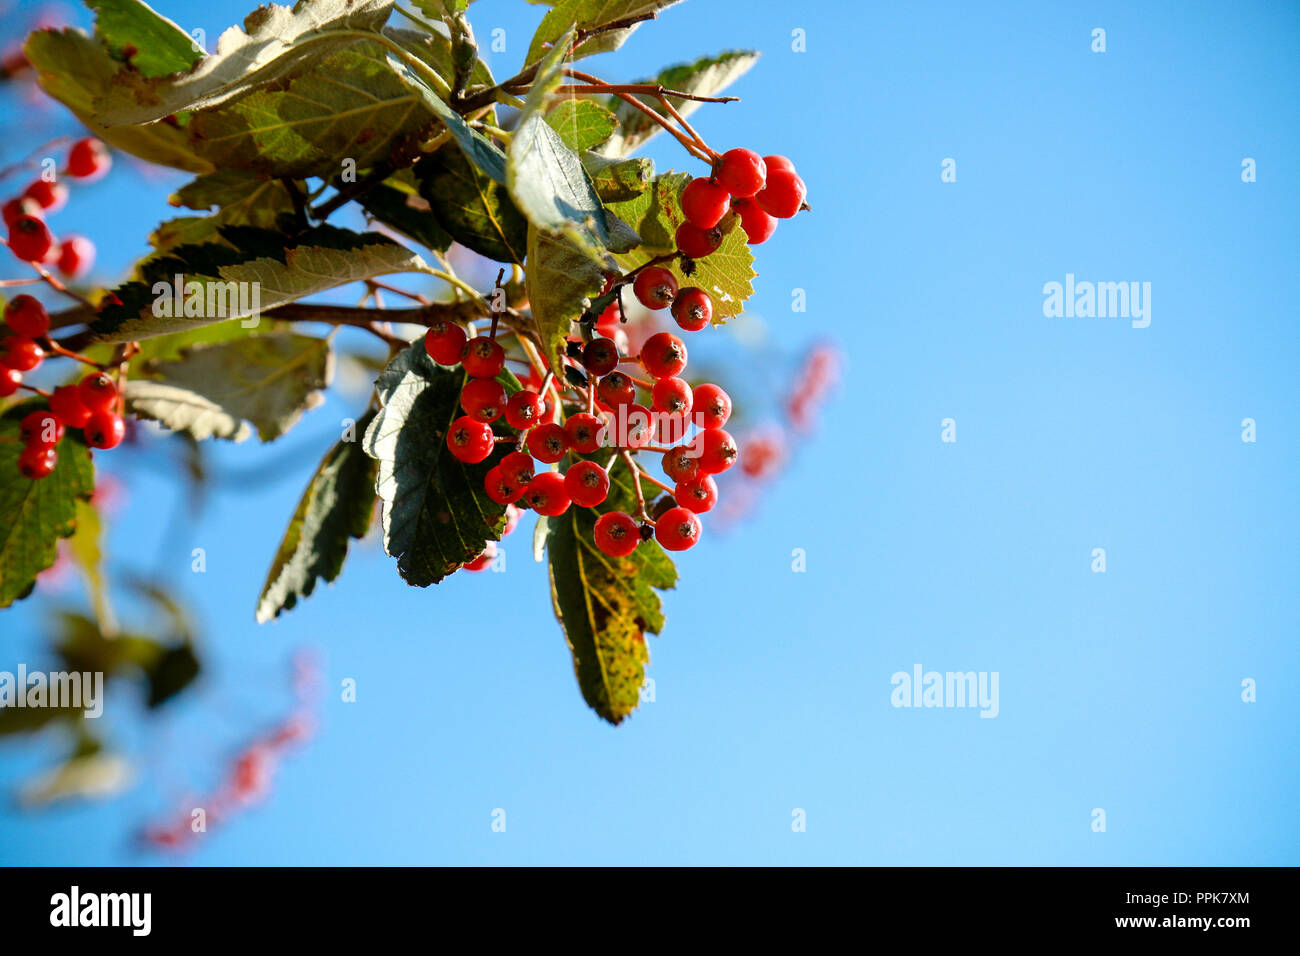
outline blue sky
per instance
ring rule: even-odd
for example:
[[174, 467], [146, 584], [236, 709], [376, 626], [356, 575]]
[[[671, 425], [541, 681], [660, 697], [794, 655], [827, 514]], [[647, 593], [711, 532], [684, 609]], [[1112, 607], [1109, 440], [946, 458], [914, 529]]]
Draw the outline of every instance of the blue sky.
[[[163, 535], [175, 492], [153, 469], [121, 466], [131, 495], [110, 542], [116, 560], [180, 587], [201, 613], [211, 670], [196, 699], [145, 729], [125, 721], [113, 739], [146, 761], [137, 786], [116, 800], [28, 815], [0, 808], [0, 862], [94, 864], [158, 861], [130, 852], [130, 829], [208, 776], [235, 742], [289, 705], [283, 666], [293, 647], [320, 646], [328, 660], [320, 737], [283, 767], [267, 805], [212, 833], [187, 861], [202, 864], [1297, 864], [1297, 719], [1297, 337], [1295, 305], [1300, 8], [1281, 4], [880, 4], [699, 0], [672, 8], [590, 69], [618, 82], [721, 48], [760, 48], [764, 58], [734, 89], [744, 102], [702, 109], [692, 120], [712, 145], [790, 154], [808, 183], [812, 207], [758, 250], [756, 292], [743, 319], [767, 344], [749, 363], [751, 406], [786, 386], [794, 357], [816, 339], [834, 338], [848, 356], [842, 379], [819, 424], [751, 518], [678, 558], [682, 584], [664, 598], [669, 625], [651, 644], [656, 699], [615, 730], [582, 704], [525, 526], [506, 542], [506, 574], [460, 575], [429, 591], [405, 587], [380, 551], [355, 552], [342, 579], [272, 625], [254, 624], [255, 595], [302, 484], [355, 402], [330, 401], [277, 445], [222, 447], [217, 463], [237, 473], [276, 459], [281, 478], [247, 475], [191, 528]], [[99, 243], [104, 277], [124, 270], [169, 210], [164, 182], [148, 183], [122, 166], [62, 216]], [[1151, 283], [1151, 323], [1043, 316], [1043, 285], [1076, 279]], [[891, 674], [924, 670], [998, 672], [999, 712], [891, 707]], [[484, 0], [472, 8], [479, 37], [502, 25], [509, 49], [492, 60], [498, 76], [514, 70], [541, 8]], [[33, 659], [44, 606], [32, 600], [4, 614], [2, 670]], [[162, 13], [213, 38], [252, 3], [158, 1]], [[0, 744], [0, 785], [11, 786], [52, 758], [54, 741]], [[661, 168], [696, 168], [665, 136], [648, 149]], [[207, 549], [207, 574], [189, 573], [191, 547]], [[356, 679], [357, 703], [338, 701], [342, 679]], [[807, 312], [791, 312], [792, 290], [806, 290]], [[1106, 573], [1092, 572], [1093, 548], [1106, 549]], [[1257, 682], [1257, 702], [1241, 701], [1243, 679]], [[1257, 182], [1241, 181], [1245, 157], [1256, 160]], [[1106, 30], [1106, 53], [1091, 52], [1096, 27]], [[1257, 441], [1242, 442], [1244, 418], [1256, 420]], [[955, 421], [956, 442], [941, 441], [942, 420]], [[806, 552], [807, 571], [792, 572], [793, 549]], [[1105, 809], [1106, 832], [1093, 832], [1093, 809]], [[791, 831], [794, 810], [806, 811], [806, 832]], [[495, 809], [506, 810], [506, 832], [491, 830]]]

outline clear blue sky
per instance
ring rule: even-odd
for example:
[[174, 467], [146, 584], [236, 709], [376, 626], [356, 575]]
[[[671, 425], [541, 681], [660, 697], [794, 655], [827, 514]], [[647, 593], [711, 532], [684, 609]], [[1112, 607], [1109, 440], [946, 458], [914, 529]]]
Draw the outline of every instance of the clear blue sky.
[[[671, 9], [595, 70], [619, 81], [726, 46], [763, 49], [763, 60], [734, 90], [744, 101], [695, 114], [710, 142], [791, 154], [808, 182], [813, 208], [760, 249], [753, 312], [785, 356], [824, 336], [839, 340], [850, 362], [820, 427], [750, 521], [678, 558], [683, 583], [665, 598], [669, 626], [651, 644], [657, 700], [614, 730], [582, 704], [525, 527], [507, 541], [508, 573], [459, 576], [430, 591], [406, 588], [381, 552], [355, 554], [341, 581], [270, 626], [254, 624], [254, 600], [292, 503], [349, 404], [331, 402], [275, 447], [223, 447], [219, 463], [238, 469], [278, 456], [286, 477], [220, 497], [199, 525], [167, 545], [158, 527], [173, 500], [167, 484], [138, 469], [111, 547], [125, 565], [165, 571], [202, 612], [212, 671], [201, 695], [144, 737], [128, 725], [118, 739], [151, 759], [137, 787], [113, 802], [26, 815], [0, 809], [0, 861], [78, 864], [153, 861], [128, 852], [128, 829], [203, 776], [234, 739], [288, 702], [280, 668], [292, 647], [323, 646], [330, 676], [320, 738], [282, 768], [270, 803], [211, 836], [193, 863], [742, 864], [1300, 864], [1297, 817], [1298, 424], [1296, 279], [1300, 7], [1277, 3], [930, 4], [697, 0]], [[99, 241], [106, 275], [126, 267], [167, 208], [164, 190], [122, 170], [83, 197], [77, 226]], [[1043, 285], [1070, 273], [1081, 280], [1151, 282], [1151, 325], [1141, 330], [1120, 319], [1043, 317]], [[891, 707], [892, 673], [924, 669], [999, 672], [1000, 713]], [[498, 75], [514, 68], [542, 8], [485, 0], [472, 8], [480, 38], [503, 25], [510, 51], [492, 61]], [[252, 0], [158, 0], [158, 9], [213, 40]], [[42, 618], [35, 600], [4, 614], [0, 670], [25, 659]], [[0, 744], [0, 785], [11, 785], [51, 756], [51, 744]], [[784, 364], [763, 362], [757, 389], [781, 387]], [[686, 165], [672, 143], [650, 149], [662, 169]], [[190, 547], [207, 548], [208, 573], [189, 574]], [[338, 703], [338, 682], [356, 678], [359, 702]], [[1257, 161], [1258, 182], [1241, 182], [1242, 158]], [[807, 313], [790, 311], [794, 288], [807, 290]], [[793, 548], [806, 549], [807, 573], [791, 572]], [[1241, 702], [1244, 678], [1258, 682], [1258, 702]], [[1257, 421], [1258, 442], [1241, 441], [1243, 418]], [[957, 442], [940, 441], [942, 419], [956, 420]], [[1106, 53], [1090, 51], [1094, 27], [1106, 29]], [[793, 809], [807, 811], [807, 833], [791, 832]], [[957, 182], [941, 183], [941, 162], [956, 160]], [[507, 832], [491, 832], [493, 809], [506, 809]], [[1107, 832], [1091, 831], [1092, 809], [1105, 808]], [[791, 51], [793, 29], [806, 30], [807, 53]], [[1089, 570], [1097, 547], [1106, 549], [1106, 574]]]

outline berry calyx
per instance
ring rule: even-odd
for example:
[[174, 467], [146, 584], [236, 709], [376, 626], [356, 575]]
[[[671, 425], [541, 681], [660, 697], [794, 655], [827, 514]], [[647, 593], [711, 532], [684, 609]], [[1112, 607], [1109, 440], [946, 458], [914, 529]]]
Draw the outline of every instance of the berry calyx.
[[690, 287], [680, 290], [671, 307], [671, 314], [676, 323], [685, 331], [698, 331], [709, 325], [712, 319], [713, 305], [711, 298], [705, 290], [697, 287]]
[[699, 460], [699, 471], [704, 475], [720, 474], [730, 468], [738, 458], [738, 448], [732, 436], [722, 429], [708, 429], [702, 433]]
[[60, 244], [56, 264], [61, 274], [68, 279], [79, 279], [89, 272], [94, 262], [96, 250], [94, 245], [88, 238], [78, 235], [69, 235]]
[[525, 452], [517, 451], [509, 454], [498, 464], [503, 479], [516, 489], [522, 489], [530, 483], [534, 476], [534, 464], [533, 457]]
[[118, 399], [118, 390], [112, 378], [104, 372], [90, 374], [84, 377], [77, 386], [80, 399], [87, 409], [93, 412], [109, 409]]
[[502, 346], [489, 336], [478, 336], [466, 342], [461, 357], [461, 362], [466, 371], [474, 378], [495, 378], [504, 370], [505, 356]]
[[690, 259], [704, 258], [712, 254], [721, 244], [724, 235], [718, 228], [702, 229], [689, 222], [683, 222], [675, 232], [675, 242], [678, 250]]
[[588, 342], [583, 350], [582, 361], [584, 368], [594, 376], [603, 376], [613, 371], [619, 363], [619, 354], [617, 346], [613, 339], [606, 337], [597, 337]]
[[429, 328], [424, 338], [426, 352], [436, 363], [446, 366], [453, 366], [459, 363], [467, 340], [466, 332], [458, 325], [442, 320], [437, 320]]
[[65, 169], [66, 174], [75, 178], [88, 178], [101, 175], [107, 172], [112, 163], [111, 156], [102, 142], [94, 138], [84, 138], [74, 143], [70, 149]]
[[39, 445], [26, 447], [20, 454], [18, 460], [18, 467], [21, 474], [28, 479], [37, 480], [47, 477], [56, 467], [58, 459], [57, 452], [53, 446]]
[[642, 541], [637, 524], [631, 516], [621, 511], [613, 511], [600, 516], [595, 523], [593, 535], [597, 547], [604, 553], [612, 557], [624, 557], [630, 555]]
[[0, 341], [0, 366], [21, 372], [29, 371], [40, 365], [44, 357], [44, 352], [34, 340], [26, 336], [14, 335]]
[[738, 201], [733, 203], [732, 209], [740, 216], [741, 225], [747, 236], [747, 244], [756, 245], [767, 241], [775, 231], [777, 223], [776, 218], [768, 214], [752, 201]]
[[783, 171], [769, 174], [766, 186], [756, 195], [754, 200], [763, 211], [777, 218], [792, 218], [800, 209], [806, 198], [807, 191], [803, 180], [793, 172]]
[[512, 394], [506, 403], [505, 412], [506, 421], [513, 427], [520, 430], [528, 429], [539, 421], [544, 413], [544, 406], [540, 396], [536, 392], [524, 389]]
[[693, 416], [696, 424], [705, 429], [721, 429], [731, 417], [732, 403], [726, 392], [715, 384], [702, 384], [693, 388], [692, 401]]
[[113, 412], [99, 409], [91, 414], [83, 427], [83, 432], [86, 442], [92, 447], [106, 450], [118, 446], [125, 437], [125, 423], [122, 417]]
[[568, 434], [565, 427], [555, 423], [548, 422], [534, 428], [528, 433], [527, 446], [530, 454], [539, 461], [550, 464], [560, 461], [568, 451], [569, 445]]
[[698, 473], [698, 458], [693, 455], [689, 447], [682, 446], [668, 449], [664, 454], [662, 460], [662, 467], [665, 473], [675, 482], [679, 483], [688, 481], [696, 477]]
[[51, 326], [48, 314], [41, 302], [31, 295], [22, 294], [15, 297], [6, 304], [4, 311], [4, 322], [18, 335], [34, 339], [46, 334]]
[[735, 148], [723, 154], [717, 169], [717, 182], [731, 195], [738, 198], [752, 197], [764, 187], [767, 172], [764, 160], [754, 151], [742, 148]]
[[528, 484], [522, 499], [525, 505], [540, 514], [550, 517], [558, 516], [564, 513], [572, 502], [566, 491], [564, 478], [555, 472], [547, 471], [539, 474]]
[[454, 457], [463, 462], [473, 464], [483, 461], [491, 454], [495, 443], [491, 426], [466, 415], [453, 421], [448, 431], [446, 441], [449, 450]]
[[43, 262], [54, 245], [54, 238], [43, 220], [31, 215], [18, 217], [10, 228], [9, 245], [12, 252], [21, 260], [29, 262]]
[[14, 394], [18, 389], [22, 382], [22, 373], [16, 369], [0, 366], [0, 397], [8, 397]]
[[460, 404], [467, 415], [477, 421], [487, 423], [495, 421], [504, 412], [507, 400], [504, 386], [493, 378], [475, 378], [466, 383], [460, 395]]
[[567, 420], [564, 427], [570, 448], [580, 454], [591, 454], [599, 448], [604, 436], [604, 427], [600, 420], [593, 415], [586, 413], [577, 413]]
[[706, 513], [716, 505], [718, 497], [718, 490], [714, 479], [709, 475], [697, 475], [696, 477], [678, 483], [674, 491], [674, 497], [681, 506], [697, 514]]
[[20, 198], [30, 199], [34, 202], [47, 214], [55, 213], [65, 205], [68, 197], [68, 189], [60, 183], [39, 179], [28, 186]]
[[618, 371], [612, 371], [601, 379], [597, 386], [597, 393], [600, 399], [609, 405], [616, 408], [633, 402], [635, 398], [636, 385], [628, 375]]
[[572, 466], [564, 476], [564, 488], [572, 502], [582, 507], [594, 507], [604, 502], [608, 495], [610, 484], [609, 477], [605, 470], [594, 462], [580, 461]]
[[661, 546], [670, 551], [682, 551], [688, 549], [698, 542], [701, 531], [700, 521], [694, 512], [680, 506], [668, 509], [656, 522], [655, 537]]
[[20, 439], [26, 446], [55, 446], [62, 439], [64, 432], [64, 424], [57, 415], [47, 410], [37, 410], [25, 415], [20, 424]]
[[682, 339], [670, 333], [660, 332], [649, 337], [643, 345], [640, 356], [641, 361], [647, 372], [656, 379], [677, 376], [687, 365], [687, 351]]
[[651, 310], [656, 310], [668, 307], [676, 296], [678, 285], [676, 278], [670, 271], [661, 267], [650, 267], [637, 274], [633, 284], [633, 292], [642, 305]]
[[686, 185], [680, 197], [680, 206], [686, 221], [703, 230], [712, 229], [729, 210], [730, 194], [726, 189], [706, 178], [696, 178]]
[[693, 400], [692, 391], [687, 382], [677, 377], [668, 377], [657, 380], [652, 391], [652, 401], [654, 409], [659, 412], [684, 415], [690, 412]]

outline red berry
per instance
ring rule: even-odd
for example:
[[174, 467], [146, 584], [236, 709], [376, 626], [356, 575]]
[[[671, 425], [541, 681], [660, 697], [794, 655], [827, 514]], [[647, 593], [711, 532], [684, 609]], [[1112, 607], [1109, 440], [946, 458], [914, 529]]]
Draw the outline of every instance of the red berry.
[[712, 477], [708, 475], [697, 475], [696, 477], [678, 483], [674, 491], [674, 497], [681, 506], [697, 514], [708, 512], [715, 506], [718, 496], [718, 489]]
[[591, 454], [600, 447], [604, 438], [604, 426], [600, 420], [593, 415], [586, 413], [580, 413], [570, 416], [564, 427], [570, 448], [580, 454]]
[[500, 465], [490, 468], [484, 480], [485, 492], [490, 499], [496, 503], [504, 505], [516, 501], [523, 493], [523, 487], [517, 486], [505, 478]]
[[53, 248], [55, 240], [45, 223], [37, 217], [28, 215], [19, 217], [10, 228], [9, 245], [12, 252], [21, 260], [31, 262], [42, 262]]
[[0, 365], [20, 372], [29, 371], [40, 365], [44, 357], [44, 352], [38, 344], [30, 338], [24, 336], [14, 335], [0, 341]]
[[119, 445], [125, 436], [125, 423], [122, 417], [113, 412], [105, 410], [96, 410], [90, 415], [83, 428], [83, 434], [87, 443], [92, 447], [102, 449], [110, 449]]
[[723, 237], [722, 232], [716, 227], [708, 230], [702, 229], [688, 222], [684, 222], [677, 229], [675, 235], [675, 242], [678, 250], [689, 258], [697, 259], [706, 257], [714, 252], [721, 244]]
[[717, 182], [731, 195], [738, 198], [752, 197], [763, 188], [767, 173], [764, 161], [757, 153], [747, 149], [739, 148], [730, 150], [723, 154], [717, 172]]
[[690, 411], [693, 401], [691, 388], [684, 380], [674, 377], [668, 377], [657, 381], [652, 391], [652, 400], [654, 409], [659, 412], [677, 415], [684, 415]]
[[85, 138], [74, 143], [70, 149], [65, 171], [70, 176], [77, 178], [86, 178], [103, 174], [110, 168], [112, 160], [108, 151], [102, 142], [93, 138]]
[[496, 547], [495, 542], [486, 542], [484, 549], [478, 556], [467, 562], [461, 566], [466, 570], [472, 572], [480, 572], [487, 569], [491, 564], [496, 554]]
[[595, 324], [597, 330], [602, 331], [607, 331], [612, 328], [616, 328], [622, 322], [622, 313], [619, 304], [619, 300], [616, 299], [607, 305], [599, 315]]
[[580, 461], [572, 466], [564, 477], [564, 488], [571, 501], [581, 507], [594, 507], [604, 502], [608, 494], [610, 484], [608, 474], [596, 463], [588, 461]]
[[643, 365], [648, 373], [656, 379], [677, 376], [687, 365], [687, 351], [682, 339], [670, 333], [661, 332], [653, 335], [643, 343], [640, 357]]
[[673, 481], [679, 483], [688, 481], [698, 475], [698, 459], [687, 445], [668, 449], [664, 454], [662, 461], [663, 470]]
[[8, 397], [12, 395], [16, 392], [22, 381], [22, 375], [20, 371], [0, 365], [0, 397]]
[[554, 517], [562, 514], [570, 507], [571, 501], [565, 489], [565, 479], [555, 472], [547, 471], [539, 474], [532, 480], [524, 491], [523, 500], [526, 506], [540, 514], [550, 517]]
[[671, 308], [672, 317], [684, 331], [698, 331], [709, 325], [712, 319], [713, 307], [712, 300], [706, 291], [697, 287], [689, 287], [680, 291], [675, 299]]
[[648, 409], [635, 403], [624, 406], [621, 410], [623, 415], [623, 445], [630, 448], [640, 448], [650, 443], [653, 438], [652, 418]]
[[671, 304], [678, 290], [677, 278], [668, 270], [660, 267], [650, 267], [637, 274], [633, 284], [633, 291], [637, 298], [646, 309], [655, 310], [665, 308]]
[[95, 259], [96, 248], [89, 239], [78, 235], [70, 235], [63, 240], [59, 248], [57, 266], [61, 274], [67, 279], [79, 279], [89, 272]]
[[729, 419], [732, 411], [732, 403], [726, 392], [715, 384], [702, 384], [694, 388], [692, 402], [695, 423], [705, 429], [718, 429], [723, 427]]
[[55, 468], [58, 458], [55, 448], [51, 446], [39, 445], [26, 447], [20, 454], [18, 460], [19, 471], [24, 477], [34, 480], [39, 480], [49, 475]]
[[489, 423], [499, 418], [504, 411], [507, 399], [504, 386], [493, 378], [475, 378], [466, 383], [460, 397], [460, 404], [468, 416], [480, 422]]
[[46, 214], [52, 214], [62, 208], [66, 203], [68, 196], [68, 189], [60, 183], [39, 179], [29, 185], [20, 198], [30, 199], [39, 205]]
[[25, 216], [33, 216], [39, 219], [43, 211], [38, 203], [31, 199], [20, 197], [7, 201], [3, 207], [3, 218], [6, 228], [12, 229], [17, 220]]
[[617, 346], [611, 338], [603, 337], [597, 337], [588, 342], [583, 350], [582, 363], [585, 369], [593, 375], [600, 376], [606, 375], [615, 369], [619, 363], [620, 358]]
[[680, 206], [686, 221], [703, 230], [713, 229], [729, 209], [730, 196], [727, 190], [705, 178], [695, 178], [683, 189], [680, 199]]
[[523, 430], [530, 428], [540, 420], [544, 412], [544, 408], [541, 398], [536, 392], [529, 390], [521, 390], [510, 396], [506, 404], [505, 417], [508, 423], [516, 429]]
[[689, 422], [686, 416], [667, 414], [656, 415], [655, 430], [655, 440], [664, 445], [674, 445], [685, 437], [688, 430]]
[[708, 429], [702, 433], [699, 461], [699, 471], [706, 475], [723, 473], [734, 464], [738, 456], [738, 449], [734, 440], [727, 432], [721, 429]]
[[83, 404], [92, 412], [108, 409], [115, 403], [118, 397], [118, 390], [113, 380], [107, 374], [100, 372], [85, 376], [78, 385], [79, 396]]
[[476, 420], [467, 415], [460, 417], [453, 421], [448, 431], [446, 440], [448, 448], [454, 457], [463, 462], [471, 464], [481, 462], [490, 455], [494, 447], [494, 436], [490, 425]]
[[769, 178], [776, 172], [782, 171], [795, 172], [795, 167], [792, 161], [786, 157], [781, 155], [771, 155], [763, 157], [767, 175]]
[[747, 236], [747, 244], [756, 245], [767, 241], [775, 231], [777, 223], [776, 219], [765, 212], [754, 203], [750, 201], [733, 203], [733, 209], [740, 215], [741, 224]]
[[517, 451], [509, 454], [502, 460], [498, 467], [504, 480], [516, 489], [522, 489], [530, 483], [534, 476], [534, 464], [533, 457], [525, 452]]
[[20, 424], [20, 440], [27, 446], [35, 445], [54, 446], [60, 441], [64, 433], [64, 424], [56, 414], [48, 410], [38, 410], [25, 415]]
[[618, 371], [612, 371], [601, 379], [597, 386], [597, 396], [607, 404], [615, 408], [633, 402], [635, 398], [636, 385], [628, 375]]
[[18, 335], [30, 338], [36, 338], [44, 335], [48, 332], [50, 325], [48, 313], [40, 301], [31, 295], [21, 294], [12, 299], [4, 308], [4, 321]]
[[466, 342], [460, 359], [466, 371], [475, 378], [494, 378], [503, 372], [505, 361], [504, 351], [501, 345], [488, 336], [478, 336]]
[[458, 325], [442, 320], [437, 320], [429, 328], [425, 336], [425, 349], [431, 358], [440, 365], [454, 366], [459, 363], [467, 338], [465, 331]]
[[569, 441], [565, 427], [555, 423], [544, 423], [532, 429], [528, 434], [527, 447], [532, 456], [543, 463], [552, 464], [561, 460], [568, 451]]
[[793, 172], [780, 172], [769, 175], [765, 188], [757, 194], [754, 200], [763, 211], [776, 218], [791, 218], [799, 211], [806, 198], [806, 187], [802, 179]]
[[597, 546], [603, 553], [613, 557], [624, 557], [631, 554], [641, 542], [638, 526], [632, 517], [622, 511], [613, 511], [600, 516], [594, 524], [594, 539]]
[[701, 530], [700, 522], [694, 513], [683, 507], [678, 506], [670, 509], [660, 516], [656, 523], [655, 536], [661, 546], [670, 551], [682, 551], [690, 548], [698, 541]]

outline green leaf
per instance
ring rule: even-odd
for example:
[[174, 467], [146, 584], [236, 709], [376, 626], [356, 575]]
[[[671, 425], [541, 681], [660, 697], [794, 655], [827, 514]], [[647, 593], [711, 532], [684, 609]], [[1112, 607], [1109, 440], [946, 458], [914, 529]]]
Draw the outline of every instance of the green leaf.
[[573, 656], [575, 672], [584, 700], [604, 719], [616, 725], [637, 707], [649, 655], [644, 633], [659, 633], [665, 623], [657, 590], [676, 587], [677, 572], [670, 558], [655, 541], [644, 542], [627, 558], [612, 558], [602, 553], [594, 544], [594, 524], [599, 515], [614, 510], [635, 511], [635, 494], [627, 469], [620, 464], [611, 470], [611, 486], [607, 501], [596, 509], [571, 508], [563, 515], [548, 522], [547, 550], [553, 606]]
[[320, 391], [329, 385], [333, 363], [329, 340], [289, 333], [256, 336], [222, 343], [194, 346], [177, 361], [146, 363], [142, 371], [146, 378], [136, 377], [126, 383], [127, 409], [139, 416], [155, 420], [174, 430], [184, 430], [198, 440], [214, 436], [240, 441], [248, 435], [244, 420], [252, 421], [262, 441], [272, 441], [287, 432], [306, 410], [321, 403]]
[[189, 69], [203, 55], [189, 35], [172, 21], [160, 15], [140, 0], [86, 0], [87, 4], [96, 14], [96, 30], [116, 58], [128, 61], [132, 67], [147, 77], [163, 76]]
[[[364, 537], [369, 528], [376, 494], [377, 463], [366, 455], [357, 437], [337, 442], [322, 460], [302, 496], [280, 544], [259, 599], [256, 615], [259, 624], [276, 617], [313, 593], [318, 578], [331, 583], [341, 572], [351, 539]], [[374, 415], [373, 411], [354, 424], [356, 436], [363, 436]]]
[[103, 568], [102, 525], [98, 511], [87, 501], [78, 499], [75, 504], [76, 529], [69, 541], [68, 552], [84, 577], [99, 628], [105, 631], [116, 631], [116, 621], [109, 598], [107, 583]]
[[523, 263], [527, 241], [528, 224], [514, 203], [505, 187], [481, 172], [460, 152], [442, 149], [421, 160], [415, 168], [421, 194], [429, 204], [433, 218], [456, 241], [478, 253], [499, 262]]
[[654, 179], [654, 163], [650, 158], [610, 159], [589, 151], [582, 154], [581, 160], [601, 201], [607, 203], [626, 201], [644, 193]]
[[44, 406], [43, 402], [34, 400], [13, 405], [0, 416], [0, 608], [7, 607], [30, 591], [38, 574], [54, 564], [59, 538], [71, 536], [76, 529], [77, 499], [88, 499], [94, 488], [93, 467], [89, 451], [76, 434], [67, 434], [57, 447], [58, 461], [50, 475], [38, 481], [29, 480], [19, 473], [17, 461], [22, 449], [18, 426], [25, 415]]
[[589, 300], [600, 294], [604, 283], [604, 269], [567, 237], [551, 235], [531, 226], [528, 230], [528, 268], [526, 272], [526, 283], [532, 319], [549, 366], [558, 369], [566, 367], [563, 356], [572, 322], [581, 316]]
[[198, 678], [202, 665], [189, 642], [177, 645], [165, 647], [146, 671], [148, 690], [146, 704], [151, 709], [155, 709], [181, 692]]
[[[544, 54], [547, 44], [558, 44], [565, 33], [572, 26], [588, 30], [635, 16], [659, 11], [675, 4], [681, 0], [560, 0], [544, 17], [532, 39], [525, 62], [531, 64]], [[571, 58], [578, 59], [598, 53], [619, 49], [639, 24], [598, 34], [578, 45]]]
[[[485, 496], [484, 479], [488, 470], [502, 456], [499, 450], [482, 463], [471, 465], [460, 462], [447, 450], [445, 438], [450, 425], [461, 413], [458, 399], [466, 377], [462, 371], [442, 368], [430, 359], [420, 341], [396, 355], [375, 384], [383, 405], [365, 433], [364, 451], [379, 462], [378, 494], [381, 499], [385, 552], [397, 559], [399, 573], [410, 585], [424, 587], [438, 582], [483, 551], [485, 541], [499, 540], [505, 524], [505, 508]], [[520, 386], [508, 371], [498, 378], [512, 395]], [[514, 435], [514, 430], [498, 421], [494, 428], [499, 435]]]
[[360, 197], [360, 203], [369, 216], [410, 239], [432, 250], [445, 252], [454, 239], [438, 222], [433, 214], [429, 202], [419, 193], [419, 185], [410, 169], [404, 169], [390, 177], [383, 183], [370, 189]]
[[209, 172], [215, 167], [195, 153], [183, 128], [166, 122], [143, 126], [110, 127], [103, 122], [94, 105], [96, 97], [110, 88], [120, 68], [103, 44], [79, 31], [69, 30], [40, 30], [31, 34], [24, 47], [28, 59], [36, 71], [39, 83], [48, 94], [68, 107], [91, 133], [110, 145], [144, 160], [197, 173]]
[[[759, 54], [752, 51], [729, 51], [718, 55], [705, 57], [691, 63], [671, 66], [655, 77], [643, 81], [675, 90], [700, 96], [715, 96], [750, 69], [758, 59]], [[609, 103], [621, 126], [601, 150], [605, 155], [613, 157], [625, 156], [661, 131], [662, 127], [634, 107], [620, 99], [611, 97]], [[702, 105], [699, 101], [670, 97], [670, 101], [685, 118]]]
[[612, 112], [588, 99], [566, 99], [559, 103], [545, 114], [546, 121], [556, 132], [567, 147], [576, 152], [593, 149], [606, 141], [618, 127], [618, 122]]
[[[231, 245], [211, 243], [177, 247], [170, 255], [142, 263], [140, 278], [113, 291], [119, 302], [103, 307], [91, 328], [97, 341], [116, 342], [144, 339], [235, 319], [249, 319], [284, 304], [355, 281], [392, 273], [432, 271], [420, 256], [403, 246], [375, 233], [360, 234], [322, 225], [290, 239], [276, 232], [242, 227], [222, 227], [220, 233]], [[183, 304], [175, 302], [175, 276], [184, 276]]]
[[124, 71], [96, 102], [101, 122], [109, 126], [149, 124], [173, 114], [217, 106], [272, 81], [300, 75], [342, 46], [356, 42], [350, 31], [378, 31], [389, 15], [394, 0], [299, 0], [291, 9], [274, 3], [259, 7], [245, 18], [243, 29], [234, 26], [221, 33], [215, 53], [202, 58], [187, 72], [167, 77], [143, 77]]
[[[681, 263], [675, 260], [669, 267], [677, 277], [681, 287], [697, 286], [709, 292], [714, 302], [714, 322], [719, 324], [742, 312], [744, 303], [753, 293], [752, 280], [756, 275], [752, 267], [753, 256], [735, 215], [731, 214], [721, 224], [725, 234], [722, 244], [713, 254], [694, 262], [694, 273], [687, 277], [681, 270]], [[609, 208], [633, 227], [643, 240], [643, 245], [630, 252], [614, 256], [624, 271], [638, 267], [653, 257], [675, 251], [675, 231], [684, 219], [680, 207], [680, 192], [691, 178], [687, 173], [669, 173], [661, 176], [641, 195], [629, 201], [610, 204]]]

